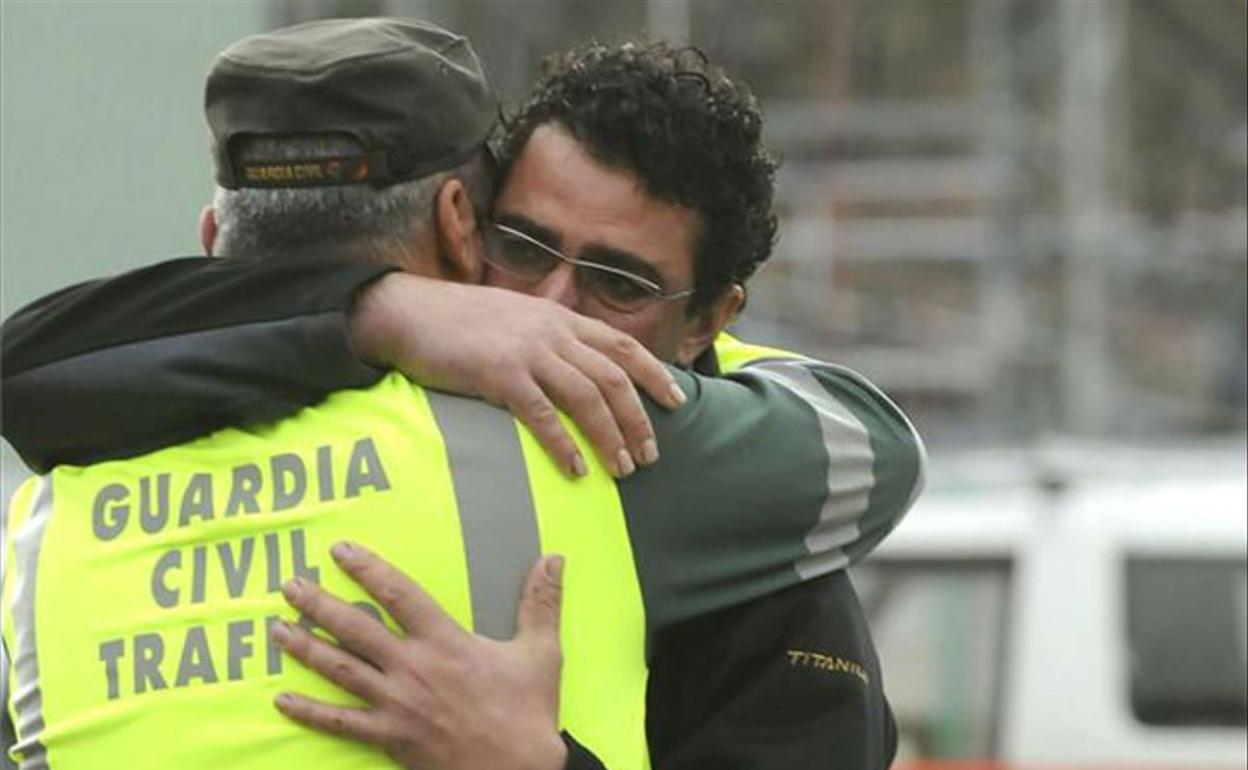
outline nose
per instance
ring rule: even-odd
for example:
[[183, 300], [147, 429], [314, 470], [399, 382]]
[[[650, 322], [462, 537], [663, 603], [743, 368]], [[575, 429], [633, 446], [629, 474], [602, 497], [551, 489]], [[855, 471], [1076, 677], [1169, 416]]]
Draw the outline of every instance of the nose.
[[579, 310], [580, 299], [575, 278], [575, 266], [564, 263], [559, 265], [538, 284], [532, 293], [544, 298], [549, 299], [574, 310]]

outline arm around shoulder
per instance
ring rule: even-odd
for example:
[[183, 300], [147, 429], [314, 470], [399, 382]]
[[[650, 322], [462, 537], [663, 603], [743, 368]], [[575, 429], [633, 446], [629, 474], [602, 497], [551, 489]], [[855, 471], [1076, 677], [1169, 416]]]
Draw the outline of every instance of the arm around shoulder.
[[191, 258], [179, 259], [65, 289], [27, 306], [5, 321], [0, 336], [0, 371], [3, 377], [3, 435], [33, 469], [42, 471], [58, 463], [80, 464], [133, 455], [229, 425], [274, 418], [317, 401], [334, 389], [369, 384], [382, 374], [355, 358], [348, 335], [347, 314], [358, 291], [389, 270], [377, 265], [317, 264], [261, 264], [239, 260]]
[[[845, 367], [806, 359], [762, 361], [744, 366], [741, 373], [755, 373], [772, 380], [803, 400], [809, 407], [819, 426], [827, 462], [828, 494], [819, 525], [808, 540], [814, 557], [823, 549], [852, 563], [863, 559], [901, 521], [923, 489], [927, 463], [925, 447], [916, 429], [902, 410], [867, 378]], [[811, 559], [811, 566], [817, 568], [818, 559]]]
[[752, 599], [803, 581], [840, 570], [869, 553], [898, 523], [921, 489], [926, 452], [909, 419], [881, 392], [858, 374], [841, 367], [800, 358], [769, 355], [721, 378], [676, 373], [690, 401], [675, 413], [651, 412], [664, 455], [657, 465], [620, 486], [639, 571], [646, 589], [647, 612], [656, 627]]

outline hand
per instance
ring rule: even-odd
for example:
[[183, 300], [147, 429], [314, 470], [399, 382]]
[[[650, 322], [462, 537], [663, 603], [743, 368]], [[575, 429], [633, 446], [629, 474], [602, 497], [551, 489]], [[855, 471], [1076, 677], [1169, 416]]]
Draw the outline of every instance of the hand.
[[359, 546], [340, 543], [330, 550], [336, 560], [408, 633], [398, 637], [364, 611], [303, 580], [289, 581], [283, 589], [289, 603], [342, 642], [338, 647], [291, 623], [274, 628], [274, 637], [289, 654], [369, 704], [363, 709], [332, 705], [284, 692], [275, 703], [285, 715], [309, 727], [376, 745], [409, 770], [562, 770], [567, 755], [557, 727], [561, 655], [559, 636], [563, 558], [551, 555], [539, 560], [527, 578], [517, 616], [517, 633], [511, 641], [499, 642], [466, 632], [419, 586], [388, 563]]
[[584, 458], [558, 418], [556, 408], [562, 409], [581, 429], [611, 473], [619, 478], [659, 457], [653, 429], [633, 382], [668, 409], [678, 407], [686, 398], [666, 368], [636, 340], [598, 320], [582, 316], [551, 301], [496, 288], [450, 283], [397, 272], [388, 274], [364, 290], [351, 314], [351, 337], [362, 359], [397, 369], [425, 386], [484, 399], [507, 409], [524, 422], [560, 466], [578, 477], [586, 472]]

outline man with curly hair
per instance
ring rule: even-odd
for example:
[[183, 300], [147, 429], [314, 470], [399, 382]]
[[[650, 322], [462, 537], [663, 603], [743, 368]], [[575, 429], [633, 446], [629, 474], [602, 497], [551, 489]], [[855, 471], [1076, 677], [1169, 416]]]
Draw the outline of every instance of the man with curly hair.
[[[613, 325], [632, 334], [663, 359], [689, 367], [744, 304], [745, 282], [771, 254], [778, 222], [772, 208], [776, 164], [761, 141], [762, 116], [752, 95], [694, 48], [674, 49], [663, 44], [607, 46], [594, 44], [549, 59], [543, 76], [507, 128], [500, 154], [503, 181], [493, 220], [570, 255], [640, 273], [678, 294], [629, 316], [591, 307], [588, 314], [608, 318]], [[487, 277], [490, 282], [552, 297], [576, 308], [576, 287], [559, 279], [574, 275], [569, 268], [553, 272], [537, 285], [504, 266]], [[624, 223], [624, 211], [634, 218]]]
[[[695, 50], [627, 43], [619, 46], [590, 45], [551, 59], [532, 94], [508, 125], [499, 154], [502, 181], [489, 224], [485, 282], [546, 298], [628, 333], [661, 359], [715, 375], [737, 349], [728, 341], [716, 356], [715, 339], [745, 303], [745, 282], [771, 253], [777, 226], [772, 207], [774, 163], [761, 142], [762, 117], [752, 96]], [[667, 628], [653, 640], [647, 724], [653, 762], [659, 769], [729, 767], [788, 768], [885, 768], [895, 750], [895, 734], [866, 625], [844, 572], [836, 569], [789, 589]], [[315, 279], [349, 299], [340, 307], [358, 351], [401, 345], [376, 336], [402, 337], [400, 320], [426, 308], [405, 308], [392, 280], [328, 269]], [[289, 374], [277, 370], [290, 362], [240, 359], [233, 361], [242, 377], [250, 412], [281, 413], [342, 386], [360, 384], [360, 368], [299, 366], [300, 375], [312, 381], [298, 395], [277, 397], [262, 385]], [[233, 322], [223, 307], [253, 303], [259, 281], [237, 272], [214, 298], [224, 306], [184, 323], [149, 329], [135, 316], [76, 330], [75, 351], [106, 349], [81, 336], [112, 340], [172, 337]], [[366, 724], [326, 705], [299, 699], [285, 711], [306, 724], [373, 741]], [[155, 382], [161, 370], [198, 371], [195, 347], [165, 348], [130, 369], [129, 376]], [[198, 415], [131, 417], [127, 435], [185, 434], [189, 426]], [[178, 287], [192, 280], [227, 282], [190, 262], [176, 267]], [[113, 457], [125, 453], [126, 436], [116, 435], [103, 447], [97, 433], [81, 445]], [[303, 332], [341, 349], [344, 328], [303, 328]], [[81, 320], [89, 308], [75, 309], [71, 295], [50, 315]], [[290, 299], [281, 314], [295, 317], [316, 304]], [[109, 296], [123, 304], [135, 289], [118, 283]], [[160, 294], [159, 281], [142, 283], [143, 295]], [[622, 477], [632, 470], [631, 461], [623, 456], [615, 468]], [[253, 323], [240, 335], [273, 334]], [[367, 714], [381, 720], [386, 704], [374, 704]], [[51, 323], [39, 331], [51, 336], [67, 327]], [[689, 485], [699, 484], [699, 468], [689, 467]], [[672, 564], [664, 569], [697, 571], [698, 565]], [[33, 347], [41, 341], [37, 335], [22, 338]]]
[[[710, 63], [700, 51], [657, 44], [588, 45], [550, 58], [530, 96], [507, 125], [500, 152], [502, 179], [492, 219], [509, 241], [491, 258], [487, 282], [550, 298], [630, 333], [661, 358], [711, 374], [720, 371], [714, 339], [745, 303], [745, 283], [771, 254], [778, 226], [773, 206], [775, 162], [762, 143], [762, 115], [750, 90]], [[844, 689], [845, 680], [794, 667], [789, 653], [807, 651], [839, 659], [849, 636], [870, 650], [870, 638], [842, 573], [672, 628], [655, 647], [650, 694], [650, 741], [658, 768], [756, 767], [769, 768], [884, 767], [891, 761], [894, 743], [892, 718], [878, 689], [878, 670], [870, 687]], [[657, 299], [638, 312], [620, 313], [593, 300], [576, 281], [588, 277], [571, 260], [585, 260], [637, 274], [654, 281]], [[540, 260], [551, 272], [527, 271], [529, 260]]]
[[[655, 45], [588, 45], [551, 58], [532, 93], [507, 126], [500, 154], [504, 179], [493, 208], [496, 225], [564, 258], [562, 265], [537, 278], [507, 263], [507, 247], [492, 259], [488, 282], [550, 298], [630, 332], [661, 358], [711, 374], [720, 371], [713, 340], [745, 303], [745, 284], [772, 252], [777, 228], [773, 202], [775, 163], [762, 143], [763, 117], [752, 94], [695, 50]], [[834, 657], [848, 635], [871, 644], [843, 574], [823, 579], [670, 629], [655, 648], [650, 695], [650, 743], [658, 768], [880, 768], [890, 763], [895, 740], [885, 700], [865, 688], [852, 696], [839, 687], [846, 682], [791, 667], [789, 651], [816, 650]], [[625, 314], [594, 303], [577, 285], [579, 274], [570, 260], [590, 261], [651, 278], [661, 294], [640, 312]]]

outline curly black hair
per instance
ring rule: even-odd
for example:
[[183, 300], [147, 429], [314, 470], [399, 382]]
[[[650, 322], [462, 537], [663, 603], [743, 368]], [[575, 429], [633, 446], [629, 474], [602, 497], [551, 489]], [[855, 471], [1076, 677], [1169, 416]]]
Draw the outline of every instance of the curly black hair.
[[772, 252], [778, 223], [772, 207], [776, 164], [761, 142], [762, 117], [754, 97], [745, 86], [730, 79], [696, 48], [674, 48], [664, 43], [607, 45], [593, 43], [546, 59], [542, 75], [528, 99], [505, 124], [499, 155], [504, 179], [536, 128], [552, 121], [565, 130], [599, 163], [635, 173], [648, 196], [692, 209], [700, 218], [695, 255], [695, 293], [688, 308], [691, 315], [710, 306], [731, 283], [743, 284]]

